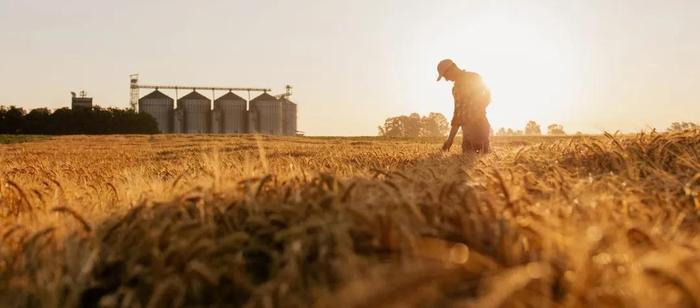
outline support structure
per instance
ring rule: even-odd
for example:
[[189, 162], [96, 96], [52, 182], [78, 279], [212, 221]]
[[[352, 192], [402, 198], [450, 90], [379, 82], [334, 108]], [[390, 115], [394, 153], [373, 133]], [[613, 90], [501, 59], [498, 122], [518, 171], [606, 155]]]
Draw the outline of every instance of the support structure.
[[130, 76], [130, 106], [132, 110], [137, 111], [138, 102], [139, 98], [138, 77], [138, 74], [133, 74], [131, 75]]
[[136, 111], [137, 109], [139, 97], [139, 89], [174, 89], [176, 92], [180, 89], [203, 90], [212, 90], [212, 101], [214, 98], [214, 91], [220, 90], [227, 91], [247, 91], [250, 97], [250, 92], [262, 92], [266, 93], [272, 90], [268, 88], [240, 87], [231, 87], [209, 86], [190, 86], [168, 85], [143, 85], [138, 82], [139, 74], [132, 74], [130, 77], [130, 105], [132, 109]]

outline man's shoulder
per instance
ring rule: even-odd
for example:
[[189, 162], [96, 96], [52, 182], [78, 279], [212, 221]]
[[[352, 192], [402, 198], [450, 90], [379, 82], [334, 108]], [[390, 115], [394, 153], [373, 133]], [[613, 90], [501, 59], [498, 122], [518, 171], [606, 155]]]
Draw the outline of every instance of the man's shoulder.
[[461, 72], [460, 79], [467, 81], [480, 80], [481, 78], [481, 77], [478, 73], [464, 70]]
[[477, 84], [481, 82], [481, 76], [478, 74], [474, 72], [464, 71], [462, 71], [459, 77], [455, 79], [454, 86], [454, 90], [460, 89], [463, 88], [469, 88], [473, 86], [475, 84]]

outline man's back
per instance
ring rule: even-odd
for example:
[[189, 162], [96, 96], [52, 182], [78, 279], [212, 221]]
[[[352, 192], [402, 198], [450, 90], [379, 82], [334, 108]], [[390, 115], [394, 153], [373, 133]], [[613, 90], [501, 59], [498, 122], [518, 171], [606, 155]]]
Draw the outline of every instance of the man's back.
[[490, 102], [490, 93], [484, 84], [480, 75], [473, 72], [461, 71], [454, 83], [453, 92], [455, 107], [455, 111], [452, 123], [460, 125], [470, 121], [470, 118], [485, 116], [485, 109]]

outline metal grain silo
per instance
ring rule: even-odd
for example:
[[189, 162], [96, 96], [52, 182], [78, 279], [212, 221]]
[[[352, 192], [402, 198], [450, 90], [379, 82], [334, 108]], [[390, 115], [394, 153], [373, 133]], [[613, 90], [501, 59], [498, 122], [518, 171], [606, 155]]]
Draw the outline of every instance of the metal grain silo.
[[245, 100], [232, 92], [228, 92], [214, 101], [214, 110], [221, 112], [221, 133], [244, 133], [247, 131], [246, 126], [247, 119], [246, 106], [247, 104]]
[[222, 133], [222, 124], [223, 114], [220, 110], [215, 107], [211, 112], [210, 129], [210, 133], [214, 134], [218, 134]]
[[193, 91], [178, 100], [178, 108], [183, 110], [184, 114], [184, 133], [209, 133], [209, 124], [211, 108], [211, 102], [208, 98], [197, 92]]
[[257, 132], [264, 134], [277, 135], [282, 135], [282, 113], [281, 102], [276, 98], [266, 93], [265, 93], [251, 100], [251, 111], [257, 114]]
[[249, 133], [258, 133], [258, 119], [257, 112], [253, 110], [250, 110], [246, 112], [247, 118], [246, 132]]
[[179, 108], [174, 111], [173, 120], [173, 128], [172, 132], [178, 134], [184, 133], [184, 117], [185, 119], [184, 113], [182, 109]]
[[297, 132], [297, 104], [293, 103], [287, 98], [281, 98], [280, 101], [282, 105], [282, 124], [283, 134], [290, 136], [295, 136]]
[[139, 99], [138, 102], [139, 113], [146, 113], [151, 115], [157, 121], [160, 132], [165, 133], [169, 133], [173, 132], [172, 122], [173, 118], [174, 100], [161, 92], [156, 90]]

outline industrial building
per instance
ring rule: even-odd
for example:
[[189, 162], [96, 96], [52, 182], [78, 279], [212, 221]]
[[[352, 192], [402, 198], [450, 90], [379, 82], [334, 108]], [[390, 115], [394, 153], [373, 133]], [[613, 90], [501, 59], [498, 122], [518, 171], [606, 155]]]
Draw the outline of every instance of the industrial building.
[[282, 103], [276, 98], [266, 93], [264, 93], [250, 101], [250, 111], [256, 119], [257, 127], [255, 127], [255, 132], [263, 134], [276, 135], [282, 135]]
[[91, 109], [92, 107], [92, 103], [93, 99], [91, 97], [87, 97], [85, 91], [81, 91], [79, 97], [77, 96], [75, 92], [71, 92], [72, 97], [71, 102], [71, 109], [75, 110], [76, 109]]
[[246, 100], [230, 91], [214, 101], [214, 109], [212, 112], [212, 133], [244, 133], [248, 132], [247, 125], [247, 104]]
[[162, 132], [169, 132], [173, 130], [173, 114], [174, 108], [173, 106], [174, 100], [161, 92], [156, 90], [145, 96], [139, 100], [139, 108], [140, 112], [147, 113], [154, 117], [158, 125], [159, 130]]
[[192, 92], [177, 100], [177, 109], [182, 110], [184, 117], [184, 122], [179, 123], [179, 125], [185, 125], [177, 130], [187, 133], [210, 133], [211, 104], [211, 100], [196, 91], [192, 91]]
[[[158, 123], [158, 127], [162, 133], [257, 133], [273, 135], [284, 135], [293, 136], [297, 134], [297, 105], [290, 101], [291, 87], [287, 86], [287, 93], [276, 96], [268, 94], [270, 89], [248, 88], [200, 87], [139, 85], [137, 77], [131, 76], [131, 87], [132, 106], [138, 106], [138, 111], [152, 115]], [[264, 92], [250, 101], [249, 107], [247, 101], [232, 91], [245, 91], [249, 92], [258, 91]], [[137, 91], [142, 88], [154, 88], [154, 91], [140, 98]], [[164, 89], [175, 89], [176, 99], [171, 98], [159, 90]], [[212, 99], [196, 91], [199, 90], [212, 90]], [[180, 89], [192, 91], [181, 98], [176, 97]], [[229, 90], [226, 94], [216, 98], [215, 90]]]

